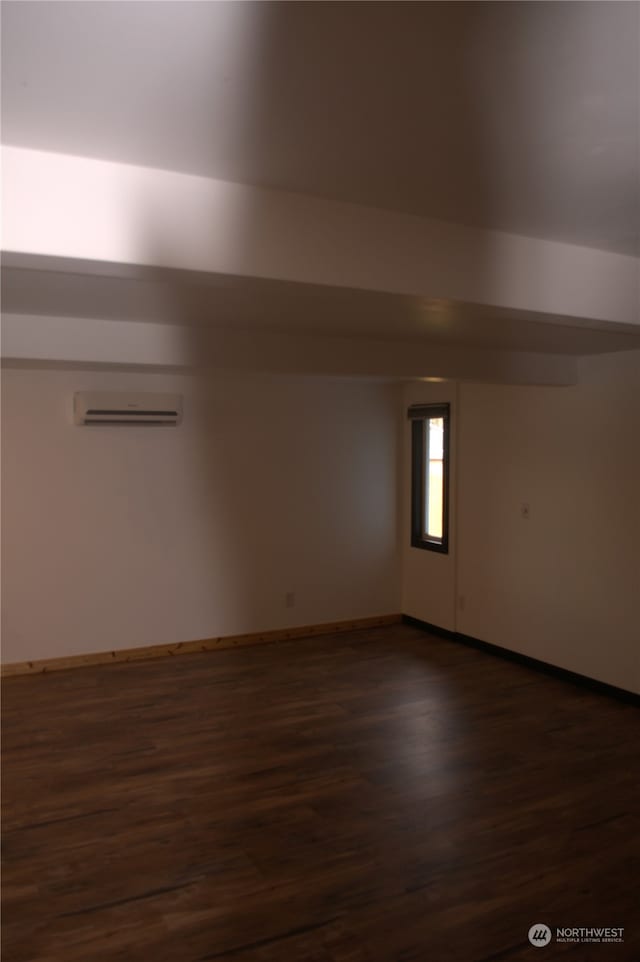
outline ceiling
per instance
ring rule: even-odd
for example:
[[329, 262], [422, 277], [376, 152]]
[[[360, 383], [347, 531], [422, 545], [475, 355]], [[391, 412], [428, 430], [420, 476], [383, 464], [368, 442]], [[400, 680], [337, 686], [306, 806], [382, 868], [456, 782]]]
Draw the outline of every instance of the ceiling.
[[27, 2], [5, 0], [2, 5], [2, 140], [8, 144], [154, 166], [337, 199], [632, 254], [639, 252], [640, 52], [640, 5], [634, 2], [275, 3], [271, 2]]
[[369, 338], [445, 344], [486, 349], [581, 355], [640, 349], [640, 327], [608, 323], [605, 328], [578, 318], [492, 308], [457, 302], [291, 282], [118, 265], [81, 261], [59, 263], [58, 259], [6, 255], [2, 272], [3, 310], [8, 313], [125, 320], [297, 334]]

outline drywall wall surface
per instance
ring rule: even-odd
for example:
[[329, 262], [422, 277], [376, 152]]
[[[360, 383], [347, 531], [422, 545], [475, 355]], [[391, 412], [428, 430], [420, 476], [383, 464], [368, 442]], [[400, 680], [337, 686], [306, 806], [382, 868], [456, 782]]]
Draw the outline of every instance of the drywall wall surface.
[[580, 383], [575, 387], [543, 388], [461, 384], [458, 453], [457, 629], [461, 632], [626, 689], [640, 690], [640, 375], [640, 351], [580, 360]]
[[[181, 641], [382, 614], [399, 611], [397, 532], [397, 441], [398, 385], [384, 382], [242, 374], [198, 378], [185, 375], [119, 373], [106, 371], [21, 369], [3, 371], [3, 661], [11, 662]], [[73, 391], [92, 390], [178, 391], [184, 395], [184, 423], [177, 428], [130, 426], [75, 427], [71, 411]], [[294, 592], [294, 607], [286, 607], [286, 594]]]

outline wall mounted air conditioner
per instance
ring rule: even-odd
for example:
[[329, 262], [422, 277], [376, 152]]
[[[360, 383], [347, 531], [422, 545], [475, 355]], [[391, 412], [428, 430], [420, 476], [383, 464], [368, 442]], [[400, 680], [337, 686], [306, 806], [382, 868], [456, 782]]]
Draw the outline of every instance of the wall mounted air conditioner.
[[182, 419], [182, 396], [174, 394], [91, 392], [77, 392], [74, 396], [74, 420], [77, 425], [118, 424], [153, 425], [178, 425]]

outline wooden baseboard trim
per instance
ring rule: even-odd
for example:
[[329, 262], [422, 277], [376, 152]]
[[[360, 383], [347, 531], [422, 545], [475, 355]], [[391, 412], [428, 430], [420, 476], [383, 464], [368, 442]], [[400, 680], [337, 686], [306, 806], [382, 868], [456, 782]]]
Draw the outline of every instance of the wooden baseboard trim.
[[349, 631], [380, 627], [399, 623], [403, 619], [400, 613], [337, 622], [295, 627], [248, 634], [212, 638], [173, 644], [148, 646], [82, 654], [63, 657], [5, 664], [1, 666], [0, 673], [3, 678], [31, 674], [38, 674], [89, 666], [120, 662], [128, 662], [200, 652], [255, 645]]
[[407, 615], [402, 615], [402, 621], [433, 634], [461, 643], [494, 656], [501, 657], [532, 669], [555, 677], [564, 681], [640, 707], [640, 694], [609, 684], [515, 651], [428, 623]]

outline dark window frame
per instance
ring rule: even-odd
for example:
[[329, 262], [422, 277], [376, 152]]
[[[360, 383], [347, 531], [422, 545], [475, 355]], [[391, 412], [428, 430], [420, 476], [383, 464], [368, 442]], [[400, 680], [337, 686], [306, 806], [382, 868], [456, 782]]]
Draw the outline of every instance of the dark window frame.
[[[445, 403], [424, 405], [415, 405], [409, 408], [408, 415], [411, 421], [411, 430], [412, 434], [411, 451], [412, 468], [411, 475], [411, 546], [444, 554], [449, 553], [449, 499], [450, 455], [450, 403]], [[443, 418], [443, 539], [433, 539], [425, 537], [425, 517], [426, 461], [425, 422], [432, 418]]]

